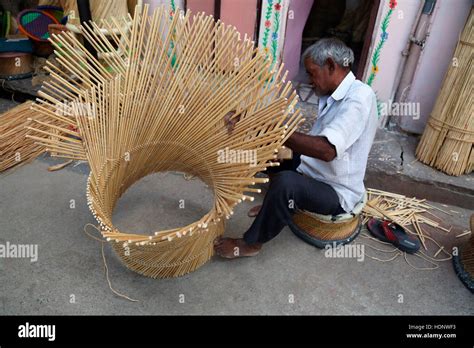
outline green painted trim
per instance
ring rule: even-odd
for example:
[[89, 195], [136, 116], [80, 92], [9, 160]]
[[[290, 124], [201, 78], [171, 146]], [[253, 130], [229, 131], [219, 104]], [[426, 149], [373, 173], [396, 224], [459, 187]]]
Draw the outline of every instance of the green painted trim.
[[[385, 43], [388, 39], [388, 34], [387, 30], [390, 22], [391, 17], [395, 8], [397, 4], [395, 0], [388, 0], [389, 11], [387, 13], [384, 17], [382, 21], [380, 26], [381, 30], [381, 36], [374, 50], [371, 60], [371, 73], [365, 83], [371, 87], [379, 70], [378, 63], [379, 63], [381, 51]], [[377, 107], [378, 117], [380, 117], [380, 110], [381, 106], [378, 97], [377, 100]]]

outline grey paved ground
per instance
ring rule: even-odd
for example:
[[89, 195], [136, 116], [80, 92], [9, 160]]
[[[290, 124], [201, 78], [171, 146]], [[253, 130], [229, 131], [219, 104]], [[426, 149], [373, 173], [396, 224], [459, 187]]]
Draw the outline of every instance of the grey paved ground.
[[[26, 259], [0, 259], [0, 314], [415, 314], [474, 314], [474, 302], [472, 296], [455, 275], [451, 262], [444, 262], [439, 269], [432, 271], [415, 271], [401, 259], [388, 263], [382, 263], [366, 258], [362, 263], [352, 259], [325, 258], [324, 252], [302, 242], [287, 229], [267, 245], [258, 257], [231, 261], [225, 261], [215, 258], [195, 272], [177, 279], [152, 280], [133, 273], [122, 266], [108, 246], [106, 252], [112, 284], [118, 290], [140, 301], [132, 303], [118, 297], [109, 290], [105, 277], [99, 243], [85, 236], [83, 226], [94, 221], [85, 204], [86, 166], [69, 167], [57, 172], [47, 172], [47, 166], [55, 161], [42, 158], [0, 177], [0, 243], [39, 244], [39, 259], [35, 264]], [[147, 177], [131, 188], [119, 202], [114, 223], [123, 228], [133, 227], [142, 232], [192, 221], [205, 212], [211, 201], [210, 193], [196, 180], [184, 181], [181, 175], [170, 174]], [[447, 247], [465, 242], [465, 238], [456, 240], [454, 236], [467, 227], [469, 211], [454, 207], [443, 208], [460, 212], [445, 221], [459, 225], [449, 236], [438, 236]], [[247, 203], [239, 206], [227, 227], [226, 235], [239, 236], [252, 223], [245, 213], [251, 205]], [[185, 199], [185, 210], [178, 210], [178, 199]], [[180, 295], [184, 295], [185, 302], [180, 304]], [[71, 210], [71, 199], [76, 205]], [[69, 303], [74, 296], [76, 303]], [[292, 295], [295, 303], [289, 303]], [[399, 302], [402, 294], [404, 303]]]

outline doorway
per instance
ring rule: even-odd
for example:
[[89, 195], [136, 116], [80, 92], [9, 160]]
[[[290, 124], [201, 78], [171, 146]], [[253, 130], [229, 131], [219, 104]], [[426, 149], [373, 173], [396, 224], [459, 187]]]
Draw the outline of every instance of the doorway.
[[[380, 3], [380, 0], [315, 0], [308, 16], [303, 32], [301, 54], [308, 47], [320, 39], [330, 37], [337, 37], [353, 50], [355, 59], [351, 69], [355, 76], [361, 80], [364, 78], [364, 71], [367, 61], [373, 32]], [[297, 75], [293, 80], [296, 86], [304, 87], [309, 81], [303, 65], [301, 61], [299, 70]], [[309, 95], [304, 98], [304, 100], [313, 97]]]

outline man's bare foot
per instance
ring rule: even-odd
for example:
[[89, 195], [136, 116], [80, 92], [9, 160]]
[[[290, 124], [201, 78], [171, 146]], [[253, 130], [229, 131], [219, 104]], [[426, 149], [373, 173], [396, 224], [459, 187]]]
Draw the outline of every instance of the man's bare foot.
[[225, 258], [232, 259], [242, 257], [248, 257], [257, 255], [262, 247], [262, 243], [258, 243], [250, 245], [246, 243], [243, 239], [223, 238], [217, 238], [214, 242], [214, 248], [216, 253], [220, 256]]
[[258, 205], [253, 207], [249, 210], [247, 215], [250, 217], [256, 217], [260, 211], [262, 206], [263, 205]]

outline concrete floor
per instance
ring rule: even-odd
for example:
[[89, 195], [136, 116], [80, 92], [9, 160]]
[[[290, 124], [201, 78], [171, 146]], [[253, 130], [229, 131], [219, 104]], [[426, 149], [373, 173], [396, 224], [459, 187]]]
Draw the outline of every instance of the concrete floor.
[[[229, 261], [214, 258], [200, 269], [181, 278], [158, 280], [149, 279], [127, 270], [107, 245], [106, 256], [114, 289], [140, 301], [133, 303], [116, 296], [110, 291], [106, 280], [99, 242], [91, 239], [83, 231], [84, 224], [95, 222], [86, 205], [85, 194], [87, 166], [82, 164], [55, 172], [47, 172], [47, 166], [60, 161], [44, 157], [0, 176], [0, 243], [38, 244], [39, 256], [36, 264], [27, 259], [0, 259], [0, 314], [255, 314], [395, 314], [431, 315], [452, 314], [474, 314], [474, 298], [456, 277], [451, 261], [441, 263], [439, 269], [431, 271], [418, 271], [410, 268], [402, 258], [384, 264], [367, 258], [362, 263], [352, 259], [326, 258], [323, 251], [304, 243], [287, 229], [266, 245], [258, 257]], [[117, 226], [126, 229], [131, 227], [140, 232], [179, 225], [190, 222], [204, 214], [211, 203], [210, 193], [198, 180], [184, 181], [181, 175], [170, 173], [150, 176], [135, 184], [119, 201], [114, 222]], [[458, 225], [450, 235], [440, 237], [447, 247], [465, 242], [466, 238], [457, 239], [453, 237], [467, 227], [469, 211], [454, 207], [443, 207], [460, 212], [445, 220]], [[235, 236], [241, 235], [252, 222], [246, 215], [251, 203], [240, 204], [227, 226], [226, 235]], [[178, 210], [178, 199], [185, 199], [185, 209]], [[71, 200], [75, 201], [75, 209], [70, 208]], [[354, 243], [365, 242], [359, 237]], [[76, 303], [69, 303], [74, 296]], [[288, 302], [293, 295], [294, 303]], [[402, 294], [404, 303], [399, 302]]]

